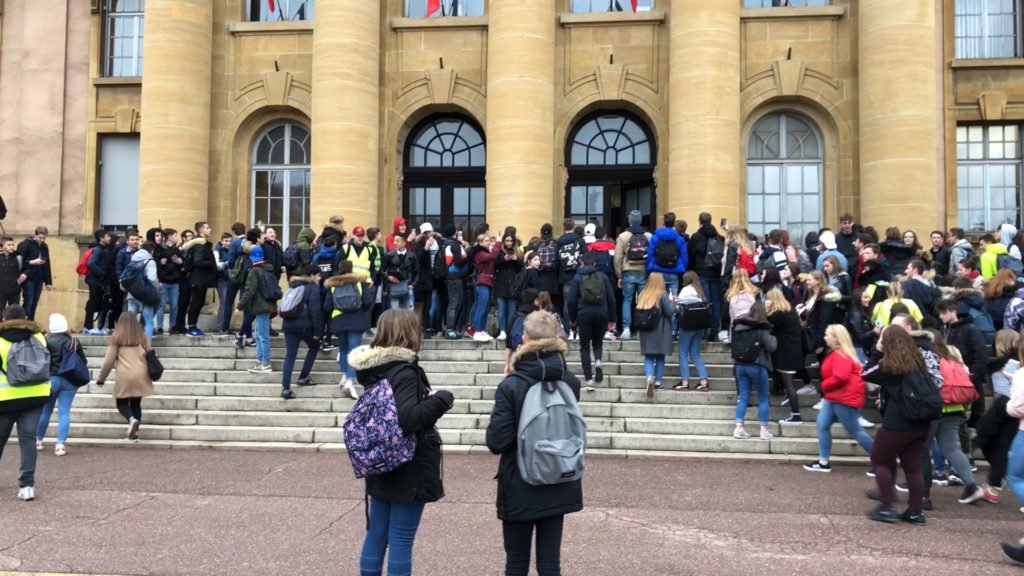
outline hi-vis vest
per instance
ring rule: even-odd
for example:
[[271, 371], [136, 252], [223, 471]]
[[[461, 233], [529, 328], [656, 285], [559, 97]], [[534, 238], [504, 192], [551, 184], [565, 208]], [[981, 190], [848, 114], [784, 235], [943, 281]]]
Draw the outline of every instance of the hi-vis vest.
[[[51, 390], [51, 386], [49, 382], [38, 384], [23, 386], [12, 386], [8, 383], [6, 372], [0, 370], [0, 403], [31, 398], [49, 398]], [[0, 337], [0, 358], [4, 362], [4, 371], [6, 369], [6, 362], [13, 343]], [[40, 341], [45, 348], [46, 342], [42, 334], [37, 333], [32, 336]]]
[[345, 257], [353, 263], [353, 273], [361, 274], [371, 281], [370, 274], [371, 265], [375, 259], [375, 255], [370, 254], [377, 251], [368, 243], [364, 243], [360, 254], [356, 254], [355, 248], [350, 244], [345, 247]]
[[[333, 309], [331, 317], [332, 319], [343, 314], [343, 312], [337, 309]], [[355, 285], [361, 298], [362, 296], [363, 286], [361, 282], [357, 282]], [[329, 297], [333, 297], [333, 292], [340, 286], [335, 286], [330, 289], [330, 293]]]

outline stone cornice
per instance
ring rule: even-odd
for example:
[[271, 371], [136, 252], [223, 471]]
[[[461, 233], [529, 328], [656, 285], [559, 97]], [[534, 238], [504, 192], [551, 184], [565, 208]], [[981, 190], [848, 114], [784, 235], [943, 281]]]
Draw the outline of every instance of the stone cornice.
[[782, 19], [840, 19], [846, 14], [845, 6], [815, 6], [813, 7], [780, 7], [758, 8], [748, 8], [740, 10], [741, 20], [767, 19], [771, 20]]
[[665, 12], [655, 11], [634, 13], [618, 12], [586, 13], [562, 13], [558, 15], [559, 22], [563, 27], [606, 25], [631, 25], [645, 23], [659, 23], [665, 20]]
[[488, 26], [488, 20], [486, 16], [457, 16], [453, 17], [415, 18], [408, 18], [402, 17], [392, 18], [390, 22], [391, 28], [397, 30], [433, 30], [456, 29], [486, 29]]
[[288, 34], [312, 34], [314, 26], [314, 21], [308, 20], [306, 21], [264, 22], [233, 22], [228, 25], [228, 32], [234, 36], [259, 35]]
[[92, 78], [92, 84], [95, 86], [141, 86], [142, 82], [142, 76], [135, 76], [133, 77], [98, 77]]
[[1024, 58], [983, 58], [981, 59], [953, 59], [951, 62], [951, 68], [956, 69], [987, 69], [1010, 68], [1024, 68]]

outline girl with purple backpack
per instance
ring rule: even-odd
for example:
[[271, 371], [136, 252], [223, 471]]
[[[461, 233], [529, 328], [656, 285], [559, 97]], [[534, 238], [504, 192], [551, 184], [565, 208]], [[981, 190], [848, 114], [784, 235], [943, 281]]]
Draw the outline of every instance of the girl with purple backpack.
[[453, 406], [454, 398], [451, 392], [444, 390], [432, 390], [423, 371], [417, 364], [417, 354], [420, 348], [422, 335], [418, 314], [406, 309], [385, 311], [379, 318], [375, 336], [368, 346], [360, 346], [349, 354], [348, 361], [368, 397], [376, 396], [376, 386], [390, 385], [391, 392], [384, 391], [381, 396], [392, 396], [400, 428], [405, 435], [415, 435], [415, 448], [411, 459], [388, 472], [366, 476], [366, 491], [369, 496], [368, 524], [360, 561], [360, 576], [381, 576], [386, 551], [389, 575], [408, 575], [412, 573], [412, 551], [414, 540], [426, 503], [436, 501], [444, 496], [441, 474], [441, 439], [435, 424]]

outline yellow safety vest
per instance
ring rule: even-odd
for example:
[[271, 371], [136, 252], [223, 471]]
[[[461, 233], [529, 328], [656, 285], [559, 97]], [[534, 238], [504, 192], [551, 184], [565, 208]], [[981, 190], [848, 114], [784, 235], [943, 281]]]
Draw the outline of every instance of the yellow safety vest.
[[361, 274], [369, 280], [370, 276], [371, 263], [375, 259], [371, 257], [371, 251], [375, 251], [370, 244], [363, 244], [363, 248], [361, 254], [356, 254], [352, 245], [346, 245], [345, 250], [345, 256], [353, 263], [353, 272], [357, 274]]
[[[332, 319], [343, 314], [343, 312], [337, 309], [333, 309], [331, 317]], [[362, 295], [362, 283], [360, 282], [354, 283], [361, 298]], [[330, 288], [330, 294], [333, 299], [334, 290], [338, 287], [337, 286]]]
[[[5, 371], [0, 371], [0, 403], [31, 398], [49, 398], [51, 390], [51, 386], [49, 381], [43, 383], [24, 386], [13, 386], [8, 383], [7, 377]], [[0, 358], [2, 358], [6, 368], [6, 364], [9, 353], [13, 343], [0, 337]], [[38, 339], [45, 348], [46, 342], [42, 334], [36, 333], [32, 337]]]

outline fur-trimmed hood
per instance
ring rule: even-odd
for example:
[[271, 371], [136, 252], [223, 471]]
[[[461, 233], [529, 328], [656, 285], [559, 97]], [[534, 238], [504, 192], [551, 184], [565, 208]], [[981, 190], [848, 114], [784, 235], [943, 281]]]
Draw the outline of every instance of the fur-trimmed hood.
[[526, 342], [510, 357], [510, 366], [514, 369], [519, 361], [528, 355], [535, 355], [539, 353], [552, 352], [557, 352], [563, 354], [567, 353], [568, 349], [567, 343], [563, 340], [559, 338], [549, 338]]
[[349, 365], [358, 372], [364, 371], [398, 362], [416, 363], [417, 359], [417, 353], [407, 348], [393, 347], [372, 347], [368, 345], [361, 345], [350, 352], [348, 356]]
[[204, 243], [209, 243], [208, 239], [197, 236], [191, 240], [183, 244], [181, 247], [182, 252], [184, 252], [192, 248], [192, 247], [201, 245]]
[[351, 283], [353, 284], [366, 282], [367, 278], [365, 275], [356, 273], [349, 273], [345, 274], [337, 275], [328, 279], [324, 282], [324, 286], [328, 289], [336, 287], [346, 283]]
[[293, 286], [298, 285], [310, 283], [319, 283], [311, 276], [292, 276], [289, 280], [289, 286]]
[[831, 303], [836, 303], [842, 301], [842, 294], [834, 289], [825, 293], [823, 297], [823, 301]]
[[43, 331], [42, 327], [33, 321], [25, 319], [14, 319], [0, 322], [0, 338], [12, 342], [24, 341], [36, 334]]
[[965, 299], [973, 297], [984, 298], [982, 290], [971, 288], [966, 288], [962, 289], [958, 289], [952, 290], [951, 299], [958, 300]]

